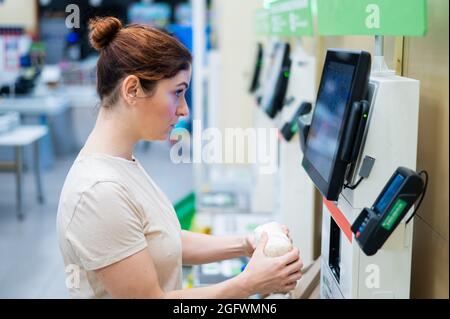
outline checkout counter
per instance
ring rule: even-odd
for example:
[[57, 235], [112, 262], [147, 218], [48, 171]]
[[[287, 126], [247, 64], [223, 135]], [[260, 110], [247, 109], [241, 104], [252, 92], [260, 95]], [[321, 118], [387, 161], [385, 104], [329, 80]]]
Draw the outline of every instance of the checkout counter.
[[[395, 75], [393, 71], [371, 67], [371, 57], [369, 53], [361, 51], [328, 50], [318, 94], [316, 106], [307, 138], [303, 167], [323, 196], [321, 267], [321, 298], [370, 298], [409, 298], [413, 226], [413, 217], [418, 207], [411, 209], [425, 195], [426, 183], [416, 171], [419, 100], [419, 81]], [[374, 62], [383, 58], [376, 56]]]

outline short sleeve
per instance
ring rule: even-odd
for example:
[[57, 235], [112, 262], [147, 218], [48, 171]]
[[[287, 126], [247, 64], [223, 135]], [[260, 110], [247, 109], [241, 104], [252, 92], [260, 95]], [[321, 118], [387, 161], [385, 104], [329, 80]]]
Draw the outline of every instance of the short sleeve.
[[72, 218], [66, 230], [66, 237], [80, 259], [83, 268], [89, 271], [103, 268], [122, 260], [146, 248], [147, 244], [143, 229], [143, 223], [136, 205], [130, 197], [128, 191], [118, 183], [112, 182], [100, 182], [83, 192]]

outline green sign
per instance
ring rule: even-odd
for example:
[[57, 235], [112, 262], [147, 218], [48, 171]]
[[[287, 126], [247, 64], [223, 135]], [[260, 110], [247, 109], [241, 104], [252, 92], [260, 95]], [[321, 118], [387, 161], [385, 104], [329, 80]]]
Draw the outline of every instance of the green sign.
[[397, 220], [407, 205], [407, 203], [401, 199], [398, 199], [388, 214], [385, 218], [382, 224], [382, 227], [389, 231], [390, 230], [391, 230]]
[[427, 0], [317, 0], [318, 33], [321, 35], [374, 35], [397, 36], [425, 36], [428, 27], [427, 8]]
[[257, 35], [261, 35], [265, 36], [270, 34], [270, 14], [269, 10], [261, 9], [256, 12], [255, 16], [255, 20], [256, 30]]
[[270, 34], [276, 36], [309, 36], [313, 35], [313, 30], [311, 10], [311, 0], [281, 0], [271, 4], [270, 11]]

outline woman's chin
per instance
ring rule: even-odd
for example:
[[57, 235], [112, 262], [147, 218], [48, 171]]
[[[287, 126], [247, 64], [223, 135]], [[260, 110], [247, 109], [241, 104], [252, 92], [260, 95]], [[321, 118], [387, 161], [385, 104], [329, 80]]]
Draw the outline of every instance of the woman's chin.
[[167, 134], [162, 134], [159, 136], [152, 135], [151, 137], [144, 137], [142, 140], [150, 142], [155, 142], [168, 140], [169, 136], [168, 132]]
[[165, 141], [169, 140], [171, 133], [173, 129], [171, 126], [170, 128], [163, 132], [159, 132], [159, 134], [155, 134], [155, 132], [153, 132], [153, 133], [143, 137], [143, 140], [148, 141]]

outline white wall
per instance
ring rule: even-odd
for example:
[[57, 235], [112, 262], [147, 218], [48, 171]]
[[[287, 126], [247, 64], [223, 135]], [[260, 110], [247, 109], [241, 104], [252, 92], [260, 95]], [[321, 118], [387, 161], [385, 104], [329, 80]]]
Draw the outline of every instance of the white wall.
[[256, 45], [256, 36], [254, 28], [254, 13], [257, 8], [261, 7], [262, 0], [213, 0], [214, 19], [212, 23], [217, 37], [218, 52], [220, 55], [220, 100], [214, 103], [219, 108], [220, 130], [229, 127], [238, 127], [243, 128], [252, 127], [252, 106], [254, 103], [253, 98], [248, 94], [254, 62]]

